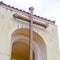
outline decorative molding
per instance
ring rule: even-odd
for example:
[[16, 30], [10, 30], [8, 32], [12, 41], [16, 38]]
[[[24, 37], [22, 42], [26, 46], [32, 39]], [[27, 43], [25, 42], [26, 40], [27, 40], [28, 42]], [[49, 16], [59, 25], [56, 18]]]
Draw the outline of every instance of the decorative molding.
[[[27, 18], [24, 18], [24, 17], [17, 14], [13, 14], [13, 17], [19, 19], [23, 21], [29, 22], [31, 21]], [[49, 27], [48, 26], [48, 24], [44, 24], [40, 22], [34, 21], [33, 20], [33, 24], [41, 26], [45, 28]]]

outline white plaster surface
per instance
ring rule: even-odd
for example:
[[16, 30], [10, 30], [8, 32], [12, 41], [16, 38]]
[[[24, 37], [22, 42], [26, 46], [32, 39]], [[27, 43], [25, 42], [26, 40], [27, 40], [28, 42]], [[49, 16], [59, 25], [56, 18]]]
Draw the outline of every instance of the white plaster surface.
[[[12, 15], [13, 15], [13, 13], [16, 13], [14, 11], [10, 11], [10, 10], [0, 7], [0, 51], [1, 53], [4, 53], [4, 54], [0, 54], [0, 60], [9, 60], [10, 54], [11, 54], [10, 48], [11, 49], [11, 36], [14, 30], [15, 31], [16, 29], [18, 29], [18, 22], [14, 21], [14, 19]], [[43, 38], [46, 45], [47, 52], [46, 52], [47, 53], [47, 60], [60, 60], [60, 57], [59, 56], [58, 32], [57, 32], [57, 26], [52, 24], [49, 24], [48, 28], [44, 29], [39, 28], [39, 29], [36, 29], [36, 27], [32, 29], [36, 29], [35, 31]], [[19, 25], [19, 28], [22, 28], [23, 25], [25, 29], [28, 26], [23, 24]], [[6, 54], [6, 55], [5, 54]], [[43, 60], [44, 60], [44, 59]]]

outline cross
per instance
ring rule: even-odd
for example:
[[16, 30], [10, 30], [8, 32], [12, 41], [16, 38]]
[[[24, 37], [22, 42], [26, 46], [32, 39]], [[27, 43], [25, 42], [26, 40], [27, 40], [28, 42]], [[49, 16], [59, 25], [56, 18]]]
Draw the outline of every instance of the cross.
[[33, 12], [34, 8], [32, 7], [29, 8], [30, 14], [30, 60], [33, 60]]

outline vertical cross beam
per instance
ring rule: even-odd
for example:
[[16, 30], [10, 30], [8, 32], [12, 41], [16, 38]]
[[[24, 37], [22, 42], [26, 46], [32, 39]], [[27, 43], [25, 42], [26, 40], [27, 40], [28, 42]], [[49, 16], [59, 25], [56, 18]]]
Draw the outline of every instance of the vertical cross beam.
[[33, 12], [34, 8], [32, 7], [29, 8], [30, 14], [30, 60], [33, 60]]

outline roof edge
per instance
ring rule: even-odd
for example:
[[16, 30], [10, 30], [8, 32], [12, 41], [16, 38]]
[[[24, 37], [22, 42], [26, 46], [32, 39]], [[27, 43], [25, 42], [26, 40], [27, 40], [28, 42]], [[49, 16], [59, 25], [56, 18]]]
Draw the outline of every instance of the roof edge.
[[[29, 12], [23, 11], [20, 9], [14, 7], [6, 4], [1, 1], [0, 0], [0, 5], [3, 5], [11, 8], [19, 11], [23, 12], [27, 14], [31, 14]], [[44, 18], [36, 15], [32, 15], [34, 16], [41, 19], [51, 22], [55, 24], [55, 23], [54, 19], [52, 22], [50, 19]]]

